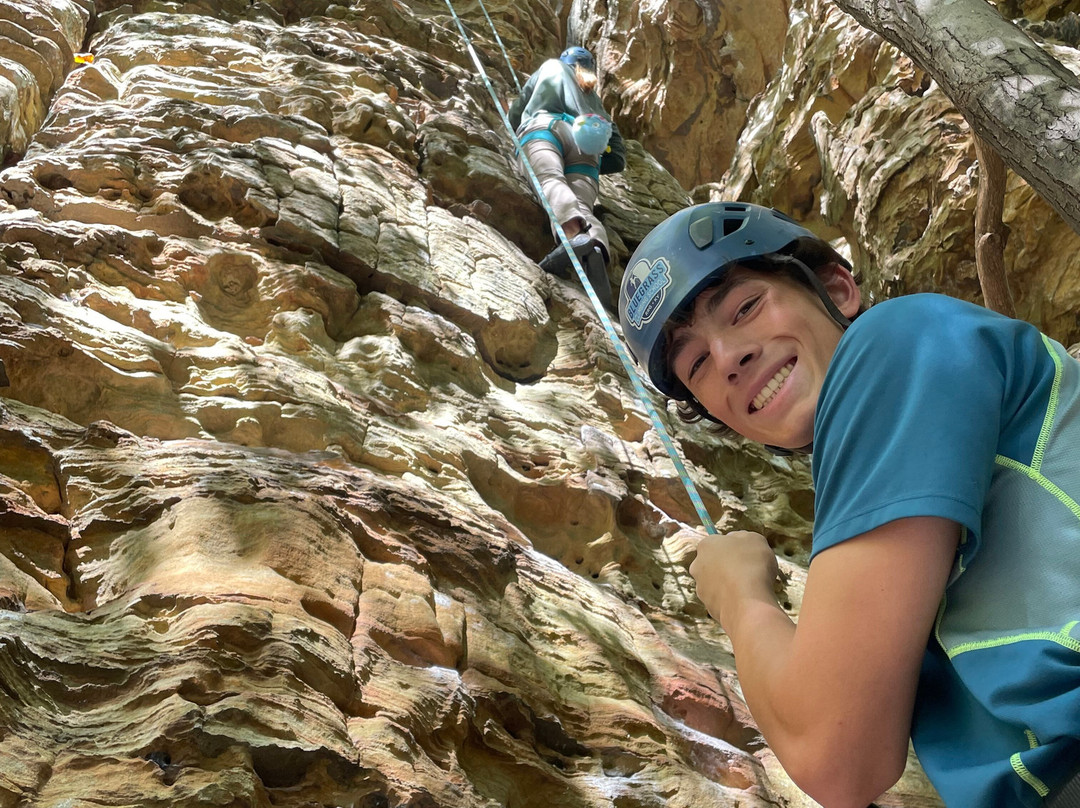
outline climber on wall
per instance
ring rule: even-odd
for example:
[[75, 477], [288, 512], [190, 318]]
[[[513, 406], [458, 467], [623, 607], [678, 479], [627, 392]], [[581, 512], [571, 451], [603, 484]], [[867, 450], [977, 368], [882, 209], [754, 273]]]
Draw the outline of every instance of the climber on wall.
[[[599, 193], [599, 175], [622, 171], [626, 165], [623, 140], [596, 92], [597, 78], [593, 56], [583, 47], [570, 47], [557, 59], [548, 59], [528, 79], [520, 95], [510, 106], [508, 117], [521, 142], [523, 155], [531, 165], [558, 221], [562, 226], [574, 251], [582, 261], [588, 277], [602, 303], [613, 310], [606, 269], [610, 251], [606, 231], [592, 210]], [[571, 260], [560, 243], [539, 263], [544, 270], [563, 278], [570, 278]]]
[[762, 535], [744, 531], [702, 538], [692, 567], [699, 596], [730, 637], [745, 698], [767, 742], [796, 783], [824, 806], [864, 807], [901, 777], [911, 736], [923, 766], [949, 808], [1080, 807], [1080, 364], [1033, 326], [945, 296], [920, 294], [885, 301], [864, 312], [849, 264], [827, 244], [776, 211], [747, 204], [712, 203], [681, 210], [654, 229], [634, 252], [623, 279], [618, 308], [629, 346], [659, 391], [676, 400], [685, 420], [707, 418], [777, 451], [811, 452], [816, 514], [812, 553], [797, 627], [773, 596], [777, 559]]

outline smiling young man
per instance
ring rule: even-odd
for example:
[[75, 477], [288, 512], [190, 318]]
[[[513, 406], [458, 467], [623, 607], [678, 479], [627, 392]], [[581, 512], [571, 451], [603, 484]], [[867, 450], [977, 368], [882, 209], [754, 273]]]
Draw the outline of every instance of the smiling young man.
[[827, 808], [864, 808], [904, 772], [909, 735], [927, 772], [950, 808], [1080, 806], [1070, 794], [1080, 754], [1080, 364], [1030, 325], [940, 295], [912, 295], [861, 311], [860, 296], [847, 262], [814, 235], [776, 211], [740, 203], [713, 203], [682, 210], [651, 231], [632, 257], [620, 293], [620, 317], [629, 346], [659, 390], [677, 400], [687, 417], [706, 417], [775, 450], [813, 452], [816, 530], [802, 607], [797, 628], [773, 597], [776, 557], [761, 534], [738, 532], [702, 539], [692, 569], [700, 597], [731, 637], [745, 697], [766, 739], [795, 782]]

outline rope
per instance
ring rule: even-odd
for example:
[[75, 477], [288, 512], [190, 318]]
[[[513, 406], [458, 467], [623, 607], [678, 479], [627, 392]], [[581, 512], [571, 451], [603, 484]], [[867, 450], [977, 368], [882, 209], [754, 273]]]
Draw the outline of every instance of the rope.
[[[489, 15], [483, 0], [478, 1], [485, 17], [491, 29], [495, 39], [501, 50], [519, 95], [522, 93], [522, 87], [518, 79], [516, 70], [514, 68], [506, 49], [492, 20]], [[452, 6], [450, 11], [454, 12]]]
[[520, 143], [474, 47], [450, 0], [445, 0], [470, 55], [505, 126], [516, 146], [533, 187], [556, 231], [560, 242], [569, 257], [581, 283], [597, 314], [603, 327], [632, 383], [637, 396], [649, 415], [653, 427], [670, 457], [703, 526], [710, 533], [718, 533], [700, 495], [679, 455], [669, 434], [651, 401], [651, 397], [646, 389], [608, 315], [592, 286], [563, 228], [557, 219], [544, 193], [541, 185], [528, 159], [521, 150]]

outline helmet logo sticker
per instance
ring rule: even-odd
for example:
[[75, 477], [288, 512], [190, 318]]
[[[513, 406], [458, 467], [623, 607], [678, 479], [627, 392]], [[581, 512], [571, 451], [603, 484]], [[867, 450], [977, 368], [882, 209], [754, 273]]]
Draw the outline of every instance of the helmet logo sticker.
[[629, 321], [637, 330], [653, 319], [662, 304], [672, 280], [669, 266], [665, 258], [661, 257], [651, 264], [645, 259], [639, 260], [628, 272], [628, 278], [625, 287], [627, 301], [625, 311]]

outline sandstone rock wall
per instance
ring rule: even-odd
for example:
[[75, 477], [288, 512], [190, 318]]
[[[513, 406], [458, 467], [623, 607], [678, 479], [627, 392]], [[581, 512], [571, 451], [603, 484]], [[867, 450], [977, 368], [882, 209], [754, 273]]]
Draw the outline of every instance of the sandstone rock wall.
[[61, 85], [86, 34], [93, 6], [86, 0], [56, 0], [49, 3], [25, 2], [7, 2], [0, 6], [0, 141], [3, 145], [3, 160], [10, 162], [20, 156], [43, 121], [52, 98]]
[[[0, 183], [0, 663], [0, 806], [588, 806], [809, 805], [778, 768], [743, 705], [727, 640], [693, 597], [684, 525], [694, 512], [581, 288], [546, 275], [533, 263], [551, 247], [545, 217], [513, 165], [513, 147], [442, 2], [144, 1], [34, 0], [0, 9], [0, 79], [7, 161]], [[614, 275], [649, 227], [691, 199], [684, 187], [722, 178], [693, 192], [768, 201], [847, 241], [873, 295], [932, 287], [977, 297], [968, 260], [974, 160], [963, 123], [914, 67], [822, 3], [782, 5], [560, 4], [488, 3], [519, 78], [565, 45], [564, 31], [599, 54], [605, 100], [629, 138], [627, 172], [603, 179], [600, 212], [613, 237]], [[785, 602], [796, 615], [813, 511], [808, 468], [681, 425], [664, 413], [719, 526], [764, 530], [792, 576]], [[1022, 311], [1063, 340], [1075, 331], [1070, 240], [1017, 182], [1010, 195], [1010, 255]], [[503, 98], [514, 82], [476, 3], [456, 4]], [[915, 766], [881, 806], [939, 805]]]
[[621, 130], [638, 140], [686, 187], [718, 179], [730, 162], [751, 101], [764, 90], [781, 63], [788, 26], [787, 4], [781, 0], [715, 3], [692, 0], [649, 0], [630, 4], [579, 2], [572, 5], [570, 36], [596, 50], [599, 64], [605, 75], [603, 93], [609, 109], [617, 115]]
[[[580, 287], [546, 276], [533, 261], [550, 247], [546, 221], [513, 165], [512, 145], [440, 4], [236, 2], [28, 5], [20, 26], [57, 72], [35, 74], [32, 48], [17, 51], [27, 72], [0, 182], [0, 357], [5, 373], [0, 404], [0, 806], [608, 806], [774, 805], [794, 792], [761, 742], [741, 700], [727, 641], [692, 596], [682, 524], [694, 514]], [[701, 430], [684, 430], [678, 439], [720, 525], [764, 528], [793, 559], [805, 556], [810, 498], [805, 466], [738, 451]], [[604, 182], [603, 211], [620, 261], [655, 221], [688, 202], [687, 192], [634, 141], [628, 171]], [[541, 2], [490, 9], [521, 68], [561, 48], [557, 11]], [[460, 7], [504, 95], [512, 84], [475, 6]], [[799, 571], [789, 601], [797, 611]]]

